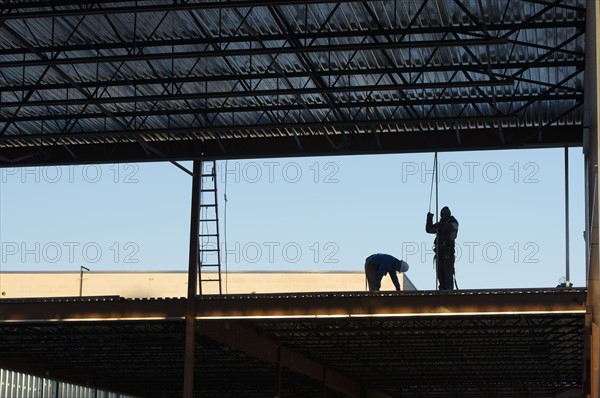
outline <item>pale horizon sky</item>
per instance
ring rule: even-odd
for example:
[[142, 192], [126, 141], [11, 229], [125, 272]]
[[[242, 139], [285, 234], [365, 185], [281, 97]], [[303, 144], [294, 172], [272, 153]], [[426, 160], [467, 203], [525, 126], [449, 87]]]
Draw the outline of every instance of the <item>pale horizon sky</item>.
[[[223, 254], [227, 245], [226, 265], [223, 257], [223, 270], [306, 270], [361, 271], [367, 255], [384, 251], [410, 263], [407, 275], [419, 290], [436, 289], [431, 248], [434, 236], [424, 232], [425, 220], [430, 200], [433, 153], [237, 160], [218, 161], [218, 186]], [[153, 163], [0, 169], [0, 271], [78, 271], [82, 265], [96, 271], [187, 270], [191, 187], [192, 178], [172, 164]], [[456, 269], [460, 289], [554, 287], [565, 272], [564, 149], [549, 149], [454, 152], [439, 153], [439, 208], [447, 204], [460, 223]], [[583, 155], [581, 147], [569, 149], [570, 201], [570, 278], [575, 286], [585, 286]], [[181, 163], [191, 170], [192, 162]]]

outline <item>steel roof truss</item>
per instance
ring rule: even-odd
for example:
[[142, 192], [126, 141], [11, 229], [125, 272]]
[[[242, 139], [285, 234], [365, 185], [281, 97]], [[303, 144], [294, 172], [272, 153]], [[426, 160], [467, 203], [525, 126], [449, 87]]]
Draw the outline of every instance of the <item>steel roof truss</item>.
[[[269, 14], [271, 15], [275, 23], [285, 37], [292, 48], [297, 48], [302, 46], [301, 42], [294, 39], [286, 34], [293, 31], [285, 16], [281, 13], [279, 9], [274, 7], [268, 7]], [[327, 86], [323, 79], [316, 75], [316, 72], [311, 60], [302, 52], [300, 52], [295, 54], [304, 68], [313, 84], [320, 89], [325, 89]], [[319, 29], [320, 30], [324, 29], [325, 25], [328, 23], [340, 6], [340, 2], [332, 8]], [[338, 144], [335, 143], [325, 129], [321, 132], [332, 148], [336, 148]], [[333, 105], [336, 102], [326, 93], [322, 92], [318, 94], [324, 99], [327, 104]], [[322, 121], [327, 120], [330, 111], [320, 119]], [[316, 39], [310, 42], [309, 46], [310, 48]], [[339, 110], [335, 110], [339, 117]], [[341, 119], [344, 119], [342, 115]]]

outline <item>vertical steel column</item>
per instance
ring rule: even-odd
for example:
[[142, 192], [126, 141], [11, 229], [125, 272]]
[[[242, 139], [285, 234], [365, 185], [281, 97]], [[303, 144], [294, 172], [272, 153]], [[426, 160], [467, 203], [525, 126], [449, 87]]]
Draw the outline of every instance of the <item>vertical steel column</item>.
[[325, 367], [324, 366], [322, 372], [321, 389], [320, 394], [320, 398], [327, 398], [327, 385], [326, 381], [327, 375], [327, 368]]
[[277, 362], [275, 363], [274, 386], [274, 398], [281, 398], [281, 377], [282, 373], [281, 362], [280, 363], [281, 357], [281, 347], [277, 347]]
[[588, 120], [584, 123], [585, 145], [583, 149], [587, 149], [585, 158], [586, 164], [586, 214], [587, 258], [586, 271], [588, 291], [588, 299], [593, 308], [593, 316], [594, 322], [599, 323], [600, 307], [600, 301], [598, 297], [599, 286], [598, 275], [599, 268], [598, 253], [598, 199], [599, 179], [597, 167], [599, 158], [600, 146], [600, 53], [597, 48], [600, 43], [600, 4], [594, 0], [586, 0], [586, 14], [585, 41], [586, 45], [585, 58], [585, 86], [584, 99], [586, 115]]
[[588, 185], [589, 189], [588, 216], [588, 240], [589, 260], [587, 272], [587, 281], [588, 291], [587, 300], [592, 309], [592, 335], [591, 354], [592, 358], [591, 375], [591, 398], [600, 398], [600, 333], [599, 329], [600, 321], [600, 262], [598, 258], [599, 215], [598, 206], [600, 202], [598, 198], [599, 180], [597, 167], [599, 158], [600, 146], [600, 52], [598, 48], [600, 41], [600, 4], [593, 0], [586, 0], [586, 30], [585, 39], [586, 47], [585, 56], [586, 60], [585, 69], [585, 107], [587, 112], [588, 120], [585, 124], [589, 126], [590, 146], [590, 153], [586, 158], [588, 162]]
[[565, 147], [564, 155], [565, 169], [565, 241], [566, 245], [565, 262], [566, 271], [565, 275], [567, 284], [569, 284], [570, 280], [570, 264], [569, 259], [570, 255], [569, 236], [569, 178], [568, 155], [568, 147]]
[[589, 397], [592, 398], [599, 398], [600, 392], [600, 386], [598, 381], [598, 377], [600, 362], [600, 334], [598, 325], [592, 321], [591, 332], [591, 358], [590, 383], [591, 389]]
[[201, 160], [194, 160], [193, 167], [192, 197], [191, 204], [190, 227], [189, 256], [188, 285], [186, 315], [185, 349], [183, 398], [192, 398], [194, 386], [194, 365], [195, 343], [195, 302], [197, 291], [197, 280], [199, 249], [199, 226], [200, 206]]

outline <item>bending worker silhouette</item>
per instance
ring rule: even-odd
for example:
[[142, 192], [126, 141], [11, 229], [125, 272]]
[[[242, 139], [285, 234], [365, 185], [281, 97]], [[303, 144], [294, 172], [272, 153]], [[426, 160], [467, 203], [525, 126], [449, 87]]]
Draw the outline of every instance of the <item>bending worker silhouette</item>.
[[437, 234], [434, 244], [434, 251], [436, 254], [436, 272], [440, 290], [453, 290], [455, 254], [455, 238], [456, 240], [459, 225], [458, 221], [451, 215], [451, 210], [447, 207], [442, 207], [440, 214], [440, 221], [434, 224], [433, 221], [433, 215], [430, 211], [427, 215], [426, 230], [427, 233]]
[[381, 279], [388, 273], [397, 291], [401, 290], [399, 282], [397, 277], [396, 272], [404, 272], [408, 271], [409, 267], [407, 263], [392, 256], [387, 254], [378, 253], [370, 256], [365, 260], [365, 272], [368, 284], [369, 291], [379, 291], [381, 287]]

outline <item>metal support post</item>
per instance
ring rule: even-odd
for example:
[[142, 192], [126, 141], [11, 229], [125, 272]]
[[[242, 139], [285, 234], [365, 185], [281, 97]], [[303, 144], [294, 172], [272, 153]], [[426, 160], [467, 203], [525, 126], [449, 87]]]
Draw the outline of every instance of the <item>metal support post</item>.
[[281, 347], [277, 347], [277, 361], [275, 364], [274, 386], [274, 398], [281, 398], [281, 376], [282, 372], [280, 358], [281, 360]]
[[565, 147], [564, 153], [565, 171], [565, 246], [565, 264], [566, 270], [565, 274], [567, 286], [565, 287], [569, 287], [570, 283], [570, 266], [569, 259], [570, 255], [569, 236], [569, 178], [568, 151], [568, 147]]
[[184, 372], [183, 398], [193, 398], [194, 380], [195, 328], [195, 302], [197, 291], [197, 280], [199, 249], [199, 229], [200, 201], [201, 165], [201, 160], [195, 160], [193, 164], [193, 175], [190, 226], [189, 257], [188, 282], [186, 317]]
[[323, 367], [322, 375], [321, 386], [320, 398], [327, 398], [327, 384], [326, 380], [327, 376], [327, 368], [325, 367]]
[[84, 270], [86, 271], [90, 271], [90, 269], [86, 267], [82, 266], [80, 266], [80, 283], [79, 292], [79, 296], [82, 297], [83, 285], [83, 274]]
[[598, 325], [594, 322], [592, 322], [591, 339], [591, 351], [590, 388], [590, 398], [599, 398], [600, 394], [600, 388], [599, 379], [600, 369], [599, 371], [600, 363], [600, 334]]

